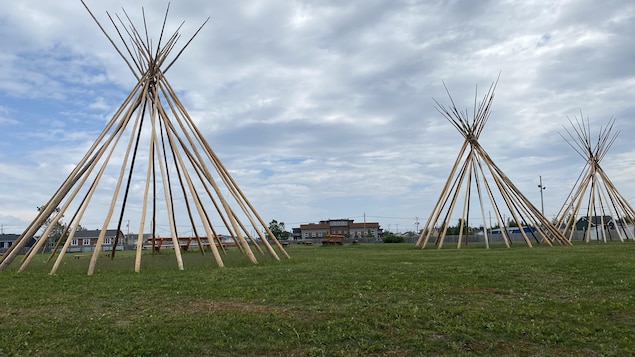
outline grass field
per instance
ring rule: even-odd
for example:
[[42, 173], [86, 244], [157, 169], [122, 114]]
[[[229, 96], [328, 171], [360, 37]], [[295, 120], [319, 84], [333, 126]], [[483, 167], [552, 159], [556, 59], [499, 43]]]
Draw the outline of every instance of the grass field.
[[70, 253], [55, 277], [50, 275], [40, 256], [23, 273], [15, 273], [15, 266], [0, 274], [0, 356], [80, 356], [91, 355], [118, 356], [418, 356], [622, 356], [635, 355], [635, 242], [578, 244], [572, 247], [523, 247], [483, 249], [415, 249], [412, 244], [367, 244], [338, 246], [288, 246], [292, 260], [266, 260], [253, 266], [232, 247], [224, 269], [217, 268], [211, 255], [189, 252], [184, 254], [185, 271], [177, 271], [174, 255], [164, 251], [158, 256], [144, 255], [141, 274], [133, 273], [134, 259], [127, 251], [112, 261], [100, 258], [95, 276], [86, 276], [88, 258], [74, 259]]

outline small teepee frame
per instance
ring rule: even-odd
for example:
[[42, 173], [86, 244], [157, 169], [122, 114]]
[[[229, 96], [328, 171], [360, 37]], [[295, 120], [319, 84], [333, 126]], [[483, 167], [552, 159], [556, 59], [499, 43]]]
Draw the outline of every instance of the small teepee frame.
[[[139, 31], [124, 9], [127, 24], [116, 14], [117, 21], [107, 14], [122, 44], [118, 46], [83, 1], [83, 5], [137, 79], [137, 83], [82, 159], [10, 249], [0, 260], [0, 270], [4, 270], [24, 248], [27, 242], [49, 221], [48, 227], [23, 258], [19, 271], [24, 270], [40, 250], [51, 230], [64, 214], [72, 212], [71, 218], [50, 257], [49, 261], [59, 252], [50, 273], [56, 272], [96, 191], [108, 184], [113, 187], [106, 188], [112, 195], [109, 206], [105, 209], [106, 215], [89, 264], [88, 275], [92, 275], [104, 243], [104, 236], [112, 221], [116, 220], [117, 232], [121, 230], [127, 207], [135, 196], [141, 200], [136, 207], [140, 213], [135, 265], [135, 271], [140, 272], [144, 229], [149, 219], [152, 227], [152, 238], [156, 237], [157, 223], [161, 216], [169, 226], [169, 232], [174, 248], [178, 269], [184, 270], [178, 231], [191, 230], [204, 256], [207, 243], [219, 267], [224, 266], [220, 251], [225, 251], [215, 227], [224, 225], [240, 251], [246, 255], [252, 263], [258, 263], [251, 247], [255, 247], [262, 255], [267, 255], [260, 246], [264, 245], [268, 254], [279, 261], [279, 256], [269, 242], [270, 239], [284, 257], [290, 257], [244, 194], [201, 133], [172, 88], [165, 75], [209, 19], [204, 22], [176, 55], [170, 56], [180, 37], [179, 31], [184, 23], [164, 42], [164, 35], [169, 9], [168, 3], [158, 43], [153, 47], [147, 29], [146, 18], [143, 12], [143, 32]], [[112, 245], [111, 259], [115, 257], [117, 242], [116, 238]], [[258, 238], [248, 231], [248, 223], [256, 233]], [[147, 166], [141, 170], [135, 168], [143, 165], [145, 160]], [[111, 182], [102, 183], [107, 176]], [[117, 156], [121, 161], [113, 160]]]
[[461, 134], [465, 139], [441, 193], [416, 243], [417, 247], [425, 248], [433, 235], [438, 249], [442, 249], [451, 218], [457, 205], [462, 205], [459, 220], [460, 224], [457, 244], [457, 248], [461, 248], [463, 240], [467, 245], [470, 216], [472, 212], [471, 197], [475, 192], [478, 199], [477, 215], [482, 217], [483, 236], [486, 248], [490, 248], [490, 241], [484, 201], [489, 201], [496, 221], [501, 229], [501, 235], [508, 248], [512, 243], [502, 209], [504, 204], [507, 208], [511, 218], [521, 226], [520, 233], [528, 246], [532, 247], [531, 237], [538, 243], [543, 242], [552, 246], [554, 241], [564, 245], [570, 244], [564, 237], [520, 191], [494, 162], [481, 145], [478, 140], [490, 115], [497, 81], [493, 82], [482, 100], [477, 104], [477, 91], [475, 98], [473, 114], [471, 120], [467, 111], [463, 112], [458, 110], [446, 86], [446, 90], [452, 106], [445, 107], [435, 100], [435, 107]]
[[[635, 238], [632, 230], [635, 225], [635, 212], [626, 199], [621, 195], [600, 164], [619, 134], [619, 131], [613, 132], [615, 119], [611, 118], [606, 126], [601, 127], [597, 138], [597, 142], [593, 143], [589, 120], [584, 121], [581, 113], [580, 120], [576, 117], [572, 120], [568, 118], [573, 130], [563, 127], [568, 136], [560, 135], [586, 162], [566, 200], [558, 213], [557, 227], [563, 232], [568, 241], [572, 241], [577, 230], [582, 230], [584, 242], [590, 242], [593, 234], [596, 240], [607, 241], [616, 238], [622, 241]], [[584, 224], [581, 228], [579, 223]]]

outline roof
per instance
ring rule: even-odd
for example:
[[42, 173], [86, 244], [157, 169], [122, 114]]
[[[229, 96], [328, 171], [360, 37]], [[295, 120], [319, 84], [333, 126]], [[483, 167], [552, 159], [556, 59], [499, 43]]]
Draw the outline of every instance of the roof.
[[352, 223], [350, 224], [350, 228], [379, 228], [379, 223], [377, 222], [367, 222], [363, 223], [363, 222], [361, 223]]
[[[12, 243], [9, 245], [14, 244], [15, 241], [21, 236], [17, 234], [6, 234], [2, 233], [4, 234], [0, 234], [0, 242], [6, 243], [7, 242]], [[30, 247], [34, 244], [36, 240], [32, 236], [27, 242], [25, 246], [26, 247]], [[6, 251], [7, 247], [2, 249], [2, 251]]]
[[[591, 227], [595, 227], [595, 226], [603, 224], [609, 226], [615, 225], [612, 217], [607, 215], [604, 216], [591, 216]], [[587, 227], [588, 226], [589, 218], [588, 216], [582, 216], [576, 223], [576, 229], [583, 229]]]
[[[355, 222], [351, 219], [331, 219], [329, 220], [322, 220], [318, 223], [301, 224], [299, 228], [303, 230], [314, 229], [326, 229], [343, 227], [354, 228], [379, 228], [380, 226], [378, 222]], [[346, 222], [346, 225], [333, 224], [333, 222]]]
[[324, 223], [320, 222], [322, 223], [316, 223], [302, 224], [301, 223], [300, 228], [304, 230], [309, 229], [329, 229], [330, 227], [329, 223]]
[[18, 239], [16, 238], [19, 238], [19, 235], [15, 234], [6, 234], [2, 233], [4, 234], [0, 234], [0, 240], [3, 241], [10, 241], [12, 242]]
[[[86, 238], [98, 238], [100, 234], [101, 230], [97, 229], [98, 230], [82, 230], [76, 231], [73, 237], [77, 239]], [[106, 229], [105, 237], [115, 237], [118, 230], [114, 229], [108, 229], [107, 231]], [[119, 235], [123, 235], [124, 234], [120, 231], [119, 230]]]

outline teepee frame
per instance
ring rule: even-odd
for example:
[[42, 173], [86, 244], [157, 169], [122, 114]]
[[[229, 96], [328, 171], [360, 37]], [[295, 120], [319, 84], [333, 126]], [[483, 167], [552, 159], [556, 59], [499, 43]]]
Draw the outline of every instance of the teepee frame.
[[596, 240], [606, 242], [615, 238], [623, 242], [626, 239], [633, 239], [633, 227], [635, 227], [635, 211], [620, 193], [602, 168], [600, 164], [619, 134], [619, 131], [613, 132], [615, 119], [611, 118], [606, 126], [600, 128], [597, 138], [597, 142], [593, 142], [589, 120], [584, 121], [581, 113], [580, 118], [568, 119], [573, 131], [563, 127], [568, 136], [560, 135], [586, 162], [571, 191], [557, 215], [558, 219], [556, 226], [562, 231], [569, 241], [573, 240], [579, 222], [584, 222], [582, 229], [584, 242], [590, 242], [594, 235]]
[[458, 204], [461, 208], [459, 216], [460, 223], [457, 248], [461, 248], [463, 241], [467, 244], [469, 235], [469, 223], [472, 211], [471, 198], [475, 192], [478, 200], [477, 215], [482, 217], [483, 236], [486, 248], [490, 248], [490, 241], [484, 201], [489, 201], [496, 221], [501, 229], [502, 238], [508, 248], [512, 243], [502, 209], [505, 204], [512, 219], [523, 227], [532, 227], [527, 231], [519, 229], [527, 246], [532, 247], [531, 237], [538, 243], [543, 242], [551, 246], [555, 241], [566, 246], [570, 243], [516, 187], [493, 161], [478, 141], [480, 135], [490, 115], [497, 80], [491, 86], [481, 101], [477, 104], [477, 92], [475, 96], [474, 109], [471, 120], [467, 111], [463, 112], [458, 110], [446, 86], [446, 90], [452, 106], [445, 107], [435, 100], [435, 107], [461, 134], [465, 139], [441, 193], [416, 243], [417, 247], [425, 248], [433, 235], [438, 249], [442, 249], [451, 218]]
[[[184, 225], [192, 230], [201, 252], [205, 254], [205, 235], [218, 267], [224, 266], [220, 251], [225, 250], [214, 226], [224, 225], [238, 248], [253, 263], [258, 263], [251, 247], [266, 255], [260, 245], [264, 245], [266, 252], [276, 260], [280, 258], [268, 240], [270, 239], [285, 258], [290, 257], [244, 194], [197, 127], [165, 77], [168, 71], [210, 18], [204, 22], [175, 56], [170, 56], [180, 37], [179, 31], [183, 24], [163, 43], [165, 28], [169, 11], [167, 7], [158, 43], [154, 49], [147, 31], [145, 13], [143, 13], [143, 32], [139, 31], [124, 9], [127, 24], [117, 15], [117, 21], [107, 14], [123, 46], [118, 46], [83, 1], [83, 5], [137, 79], [137, 83], [85, 155], [23, 233], [0, 260], [0, 270], [4, 270], [48, 221], [48, 227], [23, 258], [19, 271], [24, 270], [42, 247], [51, 230], [65, 214], [72, 212], [71, 218], [50, 257], [49, 262], [58, 253], [50, 273], [56, 272], [93, 197], [105, 177], [111, 178], [114, 189], [107, 189], [112, 195], [98, 239], [90, 260], [88, 275], [92, 275], [104, 242], [105, 233], [114, 219], [120, 232], [129, 201], [136, 195], [130, 191], [138, 190], [137, 196], [143, 197], [139, 205], [141, 211], [135, 261], [135, 271], [140, 272], [144, 230], [147, 219], [151, 220], [152, 237], [156, 237], [157, 220], [161, 214], [168, 224], [178, 268], [184, 270], [179, 235]], [[117, 242], [115, 238], [110, 256], [115, 257]], [[143, 166], [143, 161], [148, 161], [145, 170], [135, 170], [136, 166]], [[257, 239], [249, 230], [245, 218], [257, 234]], [[185, 212], [186, 219], [177, 216], [177, 212]], [[115, 162], [114, 157], [122, 157], [121, 162]]]

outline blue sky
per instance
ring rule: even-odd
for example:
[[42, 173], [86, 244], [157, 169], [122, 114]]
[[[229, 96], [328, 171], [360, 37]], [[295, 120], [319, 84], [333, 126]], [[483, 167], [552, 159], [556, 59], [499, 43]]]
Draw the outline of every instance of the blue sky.
[[[172, 30], [185, 20], [179, 48], [208, 16], [212, 18], [166, 75], [213, 148], [264, 219], [284, 221], [288, 228], [329, 218], [367, 219], [393, 231], [414, 230], [417, 220], [423, 225], [436, 201], [462, 143], [461, 134], [434, 109], [434, 98], [447, 105], [444, 81], [460, 108], [472, 108], [476, 85], [481, 93], [500, 75], [493, 112], [479, 141], [496, 163], [536, 206], [540, 205], [538, 178], [541, 174], [545, 188], [545, 214], [550, 217], [558, 211], [585, 162], [560, 136], [569, 125], [567, 118], [586, 116], [596, 131], [612, 117], [620, 134], [602, 165], [624, 197], [635, 204], [635, 157], [631, 139], [635, 132], [635, 3], [620, 1], [459, 1], [235, 2], [188, 0], [171, 4], [168, 26]], [[0, 172], [0, 223], [5, 233], [20, 233], [74, 167], [135, 83], [133, 76], [78, 0], [53, 3], [25, 0], [0, 6]], [[152, 38], [157, 38], [166, 5], [148, 1], [102, 2], [86, 2], [110, 34], [114, 34], [105, 12], [123, 14], [121, 7], [138, 23], [143, 5]], [[100, 216], [88, 216], [81, 225], [99, 229]]]

